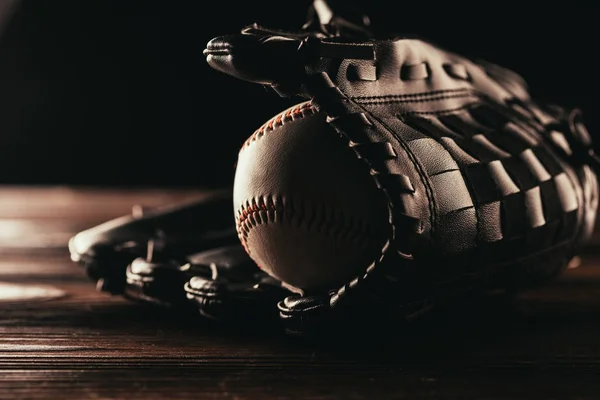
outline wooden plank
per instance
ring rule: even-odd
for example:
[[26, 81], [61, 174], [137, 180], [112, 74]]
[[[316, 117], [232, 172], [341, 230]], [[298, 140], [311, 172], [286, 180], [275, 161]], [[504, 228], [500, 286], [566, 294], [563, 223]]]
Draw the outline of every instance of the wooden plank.
[[1, 187], [0, 192], [0, 255], [15, 253], [64, 253], [69, 239], [76, 233], [111, 219], [131, 213], [134, 206], [148, 209], [178, 204], [201, 199], [221, 189], [202, 190], [196, 189], [167, 190], [150, 188], [144, 189], [111, 189], [52, 187], [47, 188], [31, 187]]
[[[219, 394], [237, 398], [279, 398], [289, 393], [301, 398], [371, 398], [374, 394], [382, 398], [413, 398], [440, 391], [447, 398], [474, 395], [489, 398], [546, 398], [550, 394], [566, 393], [565, 385], [587, 383], [597, 371], [600, 347], [597, 335], [600, 329], [600, 297], [596, 288], [590, 284], [577, 285], [577, 279], [571, 278], [527, 294], [515, 304], [491, 303], [458, 315], [448, 315], [375, 342], [344, 339], [329, 345], [295, 343], [275, 332], [253, 327], [245, 329], [215, 326], [201, 319], [136, 304], [95, 291], [80, 270], [72, 269], [72, 281], [65, 281], [60, 273], [53, 285], [68, 293], [66, 297], [47, 302], [24, 303], [5, 308], [0, 302], [0, 396], [30, 395], [34, 398], [54, 398], [68, 388], [68, 398], [96, 397], [105, 398], [185, 398], [191, 394], [211, 396]], [[38, 277], [49, 277], [41, 261], [38, 272], [14, 282], [33, 284]], [[6, 280], [16, 275], [1, 273], [0, 279]], [[598, 267], [594, 261], [579, 268]]]
[[148, 207], [155, 207], [198, 199], [220, 189], [204, 189], [200, 188], [178, 189], [144, 188], [120, 189], [52, 186], [48, 187], [29, 187], [1, 186], [0, 191], [0, 218], [18, 219], [22, 218], [33, 219], [42, 219], [46, 218], [55, 219], [99, 219], [110, 218], [129, 213], [134, 205], [140, 205]]
[[[0, 302], [0, 399], [187, 399], [191, 398], [260, 399], [423, 399], [592, 399], [598, 397], [600, 354], [600, 255], [592, 250], [583, 256], [577, 268], [570, 269], [556, 282], [513, 299], [491, 298], [435, 315], [411, 326], [373, 336], [363, 335], [370, 327], [357, 327], [355, 332], [340, 335], [335, 341], [301, 342], [285, 337], [279, 330], [253, 324], [248, 326], [220, 326], [192, 314], [185, 314], [134, 303], [120, 297], [97, 292], [81, 268], [71, 262], [63, 247], [62, 252], [7, 252], [0, 258], [0, 285], [51, 288], [64, 292], [64, 296], [42, 299], [26, 298]], [[109, 214], [120, 215], [136, 196], [91, 192], [75, 194], [69, 204], [78, 217], [68, 226], [66, 212], [59, 218], [48, 218], [43, 209], [14, 208], [23, 221], [32, 224], [28, 232], [32, 234], [40, 222], [46, 231], [69, 231], [97, 220], [102, 212], [87, 220], [84, 209], [104, 196], [113, 205]], [[161, 200], [142, 195], [149, 203], [160, 204], [174, 199], [161, 191]], [[4, 192], [0, 191], [4, 204], [19, 203]], [[11, 194], [18, 198], [24, 196], [17, 191]], [[12, 219], [5, 208], [5, 219]], [[35, 197], [45, 196], [41, 189]]]

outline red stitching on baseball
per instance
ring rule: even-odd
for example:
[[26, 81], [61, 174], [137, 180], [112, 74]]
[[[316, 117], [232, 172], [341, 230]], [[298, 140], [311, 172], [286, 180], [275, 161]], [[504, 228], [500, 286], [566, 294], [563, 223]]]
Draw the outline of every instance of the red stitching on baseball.
[[253, 203], [255, 204], [250, 204], [245, 207], [241, 209], [240, 214], [237, 225], [238, 225], [238, 229], [241, 229], [243, 224], [247, 219], [260, 211], [277, 211], [274, 203], [269, 202], [268, 204], [263, 203], [261, 204]]
[[307, 112], [314, 114], [317, 110], [309, 100], [285, 111], [272, 118], [255, 131], [246, 141], [242, 147], [242, 149], [250, 144], [257, 139], [262, 136], [268, 131], [273, 131], [275, 127], [281, 126], [286, 122], [301, 118], [307, 115]]
[[[307, 218], [307, 211], [301, 204], [295, 204], [288, 199], [284, 202], [282, 198], [265, 197], [247, 199], [238, 210], [236, 220], [237, 232], [242, 244], [248, 253], [251, 254], [247, 241], [250, 231], [258, 225], [270, 223], [281, 223], [285, 220], [295, 220], [299, 215], [303, 219], [318, 232], [325, 232], [329, 235], [337, 236], [339, 239], [352, 241], [357, 245], [364, 245], [367, 239], [372, 238], [375, 232], [365, 220], [355, 218], [351, 215], [340, 215], [320, 207], [310, 208], [310, 217]], [[265, 213], [260, 217], [260, 211]]]

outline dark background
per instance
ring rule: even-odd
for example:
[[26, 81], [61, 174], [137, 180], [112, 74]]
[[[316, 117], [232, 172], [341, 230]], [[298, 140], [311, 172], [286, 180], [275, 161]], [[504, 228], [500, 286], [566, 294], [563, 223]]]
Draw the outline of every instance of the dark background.
[[[238, 148], [245, 138], [271, 116], [299, 100], [282, 98], [260, 86], [240, 81], [212, 70], [205, 61], [201, 51], [212, 37], [235, 32], [253, 21], [279, 28], [297, 28], [304, 22], [309, 1], [228, 2], [135, 0], [96, 1], [88, 0], [0, 0], [3, 5], [13, 5], [5, 14], [0, 40], [0, 184], [120, 185], [133, 186], [222, 186], [231, 184]], [[528, 80], [533, 95], [563, 104], [582, 108], [592, 134], [598, 130], [596, 95], [600, 85], [597, 48], [600, 33], [597, 10], [554, 1], [541, 10], [518, 3], [486, 2], [479, 8], [456, 2], [442, 8], [428, 2], [416, 7], [407, 2], [369, 0], [365, 2], [354, 1], [371, 15], [372, 22], [397, 32], [423, 35], [455, 51], [480, 57], [516, 70]]]

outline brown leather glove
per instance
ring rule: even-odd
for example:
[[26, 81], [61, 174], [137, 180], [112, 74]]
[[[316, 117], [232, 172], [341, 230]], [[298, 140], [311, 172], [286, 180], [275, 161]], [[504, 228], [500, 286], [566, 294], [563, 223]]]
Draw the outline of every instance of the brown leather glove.
[[[347, 281], [315, 289], [302, 278], [294, 261], [300, 254], [320, 265], [333, 260], [328, 247], [316, 245], [309, 235], [298, 238], [284, 224], [285, 200], [252, 200], [270, 196], [278, 188], [310, 187], [310, 181], [289, 180], [290, 174], [269, 174], [268, 180], [256, 172], [261, 168], [244, 160], [244, 171], [238, 169], [233, 193], [239, 235], [254, 260], [271, 274], [293, 282], [299, 293], [281, 302], [278, 307], [292, 334], [325, 325], [336, 327], [344, 320], [406, 318], [471, 291], [484, 292], [490, 289], [517, 291], [547, 282], [561, 272], [593, 230], [598, 200], [595, 154], [579, 110], [569, 110], [531, 96], [524, 80], [517, 74], [499, 66], [461, 56], [420, 38], [370, 32], [369, 27], [353, 24], [334, 14], [324, 1], [314, 1], [315, 19], [296, 32], [281, 32], [252, 24], [236, 34], [212, 39], [204, 52], [209, 65], [219, 71], [275, 89], [282, 96], [307, 98], [324, 125], [318, 129], [339, 134], [339, 146], [351, 149], [355, 159], [361, 161], [369, 173], [370, 187], [363, 189], [381, 194], [386, 199], [380, 209], [370, 211], [387, 214], [386, 233], [377, 250]], [[291, 171], [289, 157], [275, 162], [263, 152], [251, 156], [266, 163], [265, 171]], [[333, 201], [325, 182], [316, 174], [309, 174], [316, 192], [323, 191], [326, 201]], [[357, 197], [339, 200], [339, 207], [364, 204]], [[304, 132], [280, 126], [302, 139]], [[273, 119], [270, 128], [275, 129], [282, 119]], [[295, 247], [287, 246], [285, 238], [295, 241]], [[254, 214], [252, 223], [247, 223], [247, 214]], [[296, 146], [293, 138], [287, 145]]]

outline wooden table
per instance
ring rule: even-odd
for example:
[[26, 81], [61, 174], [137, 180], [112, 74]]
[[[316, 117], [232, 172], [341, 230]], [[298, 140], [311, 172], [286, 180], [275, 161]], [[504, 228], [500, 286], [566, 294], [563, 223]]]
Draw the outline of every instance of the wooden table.
[[111, 190], [9, 187], [0, 189], [0, 399], [295, 399], [600, 399], [600, 252], [595, 250], [596, 242], [582, 255], [579, 267], [568, 270], [557, 282], [523, 295], [514, 302], [488, 301], [460, 314], [449, 313], [427, 320], [400, 334], [375, 340], [358, 341], [341, 338], [335, 344], [323, 345], [296, 342], [273, 331], [218, 327], [203, 321], [140, 305], [96, 291], [81, 269], [70, 261], [65, 242], [76, 232], [128, 212], [134, 204], [153, 206], [188, 200], [203, 193], [199, 190]]

